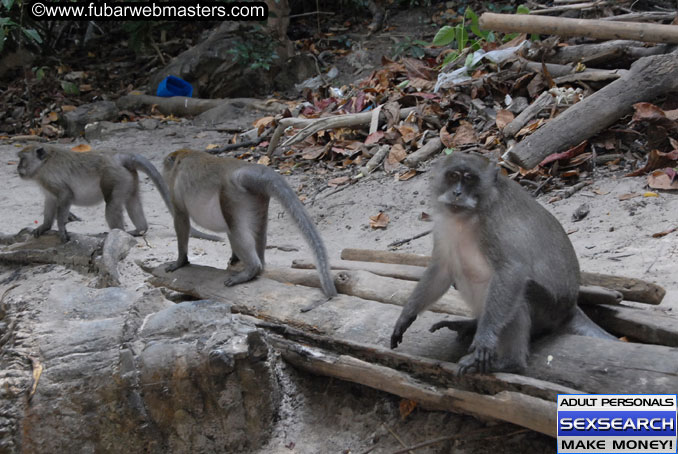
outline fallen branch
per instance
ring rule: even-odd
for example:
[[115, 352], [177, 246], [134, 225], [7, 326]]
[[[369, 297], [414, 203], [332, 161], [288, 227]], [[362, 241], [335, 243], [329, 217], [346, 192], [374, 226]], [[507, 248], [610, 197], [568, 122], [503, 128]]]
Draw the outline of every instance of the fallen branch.
[[509, 150], [504, 157], [526, 169], [532, 169], [550, 154], [571, 148], [611, 125], [621, 117], [631, 112], [633, 104], [643, 101], [650, 101], [663, 94], [678, 90], [678, 78], [674, 77], [678, 70], [678, 53], [643, 58], [634, 63], [627, 74], [569, 108]]
[[[360, 266], [371, 263], [394, 264], [395, 268], [383, 267], [379, 273], [376, 266], [368, 271], [384, 276], [389, 276], [388, 273], [399, 274], [406, 277], [392, 276], [402, 279], [419, 280], [423, 271], [415, 268], [428, 266], [430, 256], [379, 250], [361, 249], [347, 249], [342, 250], [341, 257], [346, 262], [341, 262], [340, 266], [347, 267], [353, 265], [357, 262], [362, 262], [355, 268], [336, 268], [340, 269], [361, 269]], [[596, 286], [619, 292], [623, 295], [624, 300], [654, 305], [659, 305], [666, 294], [666, 290], [657, 284], [634, 278], [587, 272], [581, 272], [582, 286]]]
[[432, 229], [424, 232], [415, 235], [411, 237], [395, 241], [387, 245], [388, 248], [396, 248], [408, 243], [412, 241], [423, 237], [428, 235], [432, 233]]
[[418, 402], [425, 408], [432, 410], [460, 412], [510, 422], [552, 436], [556, 436], [556, 407], [554, 402], [515, 392], [505, 391], [492, 395], [485, 395], [444, 386], [436, 387], [422, 381], [407, 373], [364, 361], [353, 357], [295, 343], [276, 336], [271, 336], [272, 345], [280, 351], [283, 358], [295, 366], [311, 373], [332, 377], [360, 384]]
[[646, 42], [667, 43], [678, 43], [678, 27], [670, 25], [626, 22], [616, 22], [588, 19], [576, 19], [519, 14], [499, 14], [486, 12], [481, 15], [479, 23], [481, 29], [508, 32], [534, 33], [551, 35], [585, 37], [600, 39], [628, 39]]
[[406, 157], [403, 162], [407, 167], [414, 168], [418, 166], [422, 162], [427, 160], [431, 157], [438, 153], [444, 148], [440, 137], [434, 137], [417, 150]]
[[[417, 283], [411, 281], [381, 276], [362, 270], [343, 270], [335, 274], [334, 282], [339, 293], [403, 307], [407, 302]], [[280, 282], [317, 288], [321, 288], [318, 273], [314, 270], [308, 270], [285, 268], [268, 269], [264, 274], [265, 277]], [[430, 311], [435, 312], [466, 316], [471, 316], [471, 312], [456, 291], [450, 291], [430, 307]]]
[[545, 91], [533, 102], [509, 123], [503, 129], [503, 134], [508, 137], [513, 137], [533, 118], [537, 115], [544, 109], [552, 105], [554, 101], [553, 96], [547, 91]]
[[547, 57], [549, 62], [559, 64], [565, 64], [577, 62], [584, 62], [588, 65], [597, 65], [614, 63], [618, 63], [624, 59], [634, 61], [642, 57], [663, 54], [670, 52], [673, 46], [664, 44], [647, 47], [642, 42], [626, 40], [613, 40], [599, 43], [575, 45], [558, 48], [555, 54]]
[[[372, 120], [373, 112], [369, 111], [353, 114], [337, 115], [313, 119], [286, 118], [280, 120], [269, 145], [268, 154], [272, 154], [275, 149], [278, 145], [278, 141], [287, 127], [304, 127], [294, 135], [286, 140], [281, 146], [289, 146], [302, 141], [311, 135], [321, 130], [359, 126], [369, 124]], [[399, 119], [405, 119], [417, 107], [410, 107], [408, 108], [400, 109]], [[382, 111], [379, 116], [381, 122], [386, 119], [385, 115]]]

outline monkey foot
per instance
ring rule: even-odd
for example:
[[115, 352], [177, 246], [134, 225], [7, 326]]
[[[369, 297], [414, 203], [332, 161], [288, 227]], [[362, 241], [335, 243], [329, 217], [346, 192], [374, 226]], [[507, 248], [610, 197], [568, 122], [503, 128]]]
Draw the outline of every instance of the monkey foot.
[[442, 328], [447, 328], [456, 332], [459, 340], [471, 340], [475, 334], [477, 326], [477, 320], [473, 319], [474, 320], [444, 320], [433, 325], [429, 330], [432, 333]]
[[227, 276], [223, 284], [228, 287], [242, 283], [247, 282], [255, 278], [258, 273], [253, 273], [247, 270], [246, 271], [234, 272], [227, 270]]
[[166, 267], [165, 268], [165, 272], [173, 272], [180, 268], [189, 264], [189, 263], [188, 259], [184, 261], [178, 261], [171, 264]]
[[144, 235], [147, 231], [148, 230], [143, 230], [135, 229], [128, 232], [131, 236], [135, 237], [139, 237]]

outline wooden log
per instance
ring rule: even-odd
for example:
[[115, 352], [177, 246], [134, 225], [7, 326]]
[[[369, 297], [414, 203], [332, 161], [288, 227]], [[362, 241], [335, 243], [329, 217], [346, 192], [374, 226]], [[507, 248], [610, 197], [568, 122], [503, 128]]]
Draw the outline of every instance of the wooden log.
[[616, 22], [588, 19], [575, 19], [559, 17], [548, 17], [520, 14], [507, 14], [483, 13], [480, 18], [479, 25], [481, 29], [506, 32], [534, 33], [551, 35], [585, 37], [600, 39], [628, 39], [646, 42], [667, 43], [678, 43], [678, 27], [670, 25], [627, 22]]
[[678, 78], [674, 77], [678, 69], [678, 52], [669, 54], [643, 58], [634, 63], [628, 73], [590, 96], [572, 106], [506, 152], [505, 158], [527, 169], [535, 168], [548, 155], [571, 148], [611, 125], [621, 117], [631, 112], [633, 104], [643, 101], [650, 101], [665, 93], [678, 90]]
[[406, 157], [403, 162], [407, 167], [414, 168], [418, 166], [422, 162], [430, 158], [440, 152], [443, 148], [442, 140], [438, 136], [430, 140], [417, 150]]
[[[345, 270], [335, 273], [334, 283], [339, 293], [403, 307], [416, 286], [415, 282], [381, 276], [362, 270]], [[284, 283], [288, 283], [310, 287], [320, 288], [320, 281], [316, 270], [308, 270], [285, 268], [272, 268], [265, 271], [264, 277]], [[471, 311], [455, 289], [450, 289], [442, 298], [431, 306], [428, 310], [435, 312], [467, 316], [471, 316]]]
[[513, 137], [533, 118], [537, 115], [544, 109], [552, 105], [554, 101], [554, 97], [547, 91], [545, 91], [533, 102], [507, 125], [502, 130], [503, 134], [508, 137]]
[[430, 410], [459, 412], [487, 418], [506, 421], [553, 437], [557, 436], [556, 403], [517, 392], [505, 391], [492, 395], [485, 395], [448, 387], [436, 387], [421, 381], [410, 374], [360, 360], [352, 357], [305, 346], [280, 338], [273, 337], [273, 346], [281, 352], [283, 358], [295, 366], [313, 374], [322, 375], [356, 383], [393, 394], [416, 402]]
[[597, 286], [587, 285], [586, 286], [582, 285], [579, 290], [578, 303], [580, 305], [595, 305], [600, 304], [617, 305], [621, 303], [623, 299], [623, 296], [620, 292]]
[[[363, 270], [368, 271], [377, 275], [382, 276], [411, 281], [418, 281], [422, 276], [424, 269], [418, 266], [390, 264], [363, 262], [345, 261], [332, 262], [332, 269], [337, 270]], [[315, 269], [315, 262], [305, 259], [295, 259], [292, 263], [291, 267], [297, 269]]]
[[[348, 261], [373, 262], [387, 264], [398, 264], [399, 268], [384, 267], [380, 270], [375, 267], [371, 267], [370, 271], [376, 274], [410, 280], [419, 280], [422, 270], [417, 274], [416, 269], [408, 268], [408, 266], [426, 267], [430, 261], [430, 256], [416, 254], [377, 250], [345, 248], [341, 253], [341, 258]], [[603, 287], [621, 293], [624, 300], [656, 305], [660, 304], [667, 292], [664, 288], [656, 284], [634, 278], [587, 272], [581, 272], [582, 286], [592, 286]], [[347, 268], [351, 262], [342, 262], [337, 269], [361, 269], [360, 266]]]
[[[643, 317], [637, 317], [637, 309], [627, 306], [617, 306], [615, 312], [593, 312], [584, 307], [594, 321], [605, 329], [618, 336], [629, 336], [640, 341], [652, 343], [661, 337], [663, 345], [678, 346], [678, 318], [667, 314], [659, 314], [647, 311]], [[341, 261], [332, 264], [331, 269], [352, 270], [367, 270], [377, 275], [399, 279], [418, 281], [423, 273], [425, 268], [414, 266], [364, 262]], [[580, 294], [579, 298], [595, 303], [602, 306], [611, 298], [616, 299], [616, 290], [610, 290], [608, 295], [601, 301], [593, 299], [595, 295], [587, 294], [585, 289], [584, 294]], [[295, 260], [292, 267], [304, 269], [315, 269], [315, 263], [305, 260]], [[615, 300], [614, 304], [618, 304]]]
[[343, 260], [401, 264], [406, 265], [425, 267], [429, 264], [431, 257], [426, 255], [386, 251], [348, 248], [344, 248], [341, 252], [340, 258]]
[[638, 279], [627, 277], [609, 275], [597, 273], [581, 272], [582, 281], [582, 285], [597, 286], [615, 290], [620, 292], [625, 300], [639, 302], [654, 305], [659, 305], [663, 299], [666, 293], [665, 289], [659, 285]]
[[646, 56], [665, 54], [671, 50], [672, 46], [664, 44], [657, 45], [650, 47], [644, 47], [644, 43], [638, 41], [624, 40], [613, 40], [599, 43], [585, 44], [562, 47], [558, 48], [555, 54], [545, 57], [549, 63], [566, 64], [576, 63], [581, 61], [591, 65], [598, 65], [616, 63], [626, 60], [634, 61], [639, 58]]
[[[151, 270], [154, 276], [150, 282], [203, 299], [213, 299], [231, 304], [233, 311], [253, 316], [265, 321], [291, 326], [309, 333], [322, 334], [336, 339], [387, 348], [392, 328], [401, 310], [396, 306], [348, 296], [340, 295], [309, 312], [301, 313], [300, 309], [323, 297], [321, 291], [304, 287], [285, 285], [263, 278], [231, 287], [223, 287], [224, 271], [202, 266], [190, 265], [170, 273], [165, 272], [166, 263]], [[533, 344], [526, 371], [528, 377], [563, 385], [587, 393], [674, 393], [678, 382], [678, 349], [655, 345], [635, 344], [599, 339], [563, 335], [547, 338]], [[455, 361], [466, 352], [455, 340], [456, 334], [446, 329], [431, 334], [427, 329], [442, 318], [453, 320], [461, 317], [424, 312], [420, 315], [407, 332], [397, 352], [441, 361]], [[513, 374], [495, 374], [490, 376], [474, 375], [461, 377], [450, 385], [463, 382], [466, 390], [476, 392], [491, 386], [492, 394], [501, 391], [523, 391], [525, 382], [512, 382]]]

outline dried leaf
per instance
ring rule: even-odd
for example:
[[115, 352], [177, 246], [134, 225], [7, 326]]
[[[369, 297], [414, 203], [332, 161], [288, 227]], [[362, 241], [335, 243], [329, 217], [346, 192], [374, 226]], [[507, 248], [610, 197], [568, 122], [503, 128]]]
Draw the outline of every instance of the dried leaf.
[[670, 190], [678, 190], [678, 180], [671, 176], [676, 174], [674, 170], [669, 168], [670, 169], [658, 170], [654, 171], [648, 177], [648, 186], [653, 189]]
[[678, 158], [678, 150], [674, 150], [668, 153], [664, 153], [657, 150], [652, 150], [648, 157], [648, 161], [644, 167], [628, 174], [626, 176], [630, 177], [642, 175], [655, 170], [668, 167], [674, 165]]
[[403, 146], [399, 144], [394, 144], [391, 148], [384, 163], [384, 170], [387, 172], [392, 172], [398, 168], [401, 162], [407, 155], [407, 153]]
[[402, 419], [404, 419], [408, 416], [413, 412], [417, 405], [415, 401], [407, 399], [402, 399], [399, 404], [399, 411]]
[[405, 143], [409, 143], [416, 139], [416, 138], [419, 133], [419, 128], [415, 124], [407, 123], [396, 127], [402, 136], [402, 138]]
[[659, 197], [659, 194], [655, 192], [645, 192], [643, 195], [643, 197]]
[[432, 216], [429, 214], [425, 212], [421, 212], [419, 219], [426, 222], [431, 222], [432, 220]]
[[81, 144], [71, 148], [72, 151], [79, 152], [88, 152], [92, 150], [91, 146], [87, 144]]
[[259, 164], [266, 166], [270, 165], [271, 160], [270, 159], [268, 156], [263, 156], [256, 162]]
[[341, 176], [343, 177], [339, 177], [329, 180], [328, 182], [328, 186], [332, 187], [336, 187], [345, 184], [350, 180], [350, 176]]
[[528, 125], [524, 127], [517, 133], [515, 137], [517, 138], [527, 134], [530, 134], [540, 127], [544, 122], [544, 118], [539, 118], [538, 120], [528, 124]]
[[384, 212], [380, 212], [374, 216], [370, 216], [370, 227], [374, 229], [380, 228], [385, 229], [388, 224], [390, 219], [388, 215]]
[[564, 152], [559, 153], [555, 153], [548, 156], [540, 163], [540, 166], [544, 166], [554, 161], [559, 160], [566, 159], [570, 159], [584, 152], [588, 144], [586, 140], [575, 146], [571, 148]]
[[444, 127], [440, 130], [440, 138], [443, 144], [446, 148], [452, 148], [454, 147], [453, 142], [453, 138], [454, 136], [447, 131], [446, 126], [442, 126]]
[[507, 125], [513, 121], [515, 117], [513, 113], [507, 110], [501, 110], [497, 111], [496, 124], [499, 129], [503, 129]]
[[459, 147], [458, 146], [470, 144], [477, 143], [477, 137], [474, 129], [471, 123], [466, 121], [462, 120], [459, 126], [455, 132], [453, 139], [453, 146]]
[[266, 116], [268, 117], [263, 117], [257, 120], [253, 123], [253, 125], [258, 131], [258, 135], [261, 135], [268, 126], [272, 124], [275, 120], [275, 117], [271, 116]]
[[382, 131], [376, 131], [376, 132], [369, 134], [365, 140], [364, 144], [366, 145], [370, 145], [376, 143], [377, 143], [383, 138], [385, 133]]
[[417, 174], [416, 170], [412, 169], [411, 169], [406, 172], [399, 175], [398, 178], [401, 181], [406, 181], [412, 178]]
[[595, 188], [597, 189], [593, 189], [592, 192], [598, 195], [606, 195], [610, 193], [610, 191], [605, 191]]
[[218, 146], [220, 145], [211, 143], [206, 146], [206, 150], [210, 150], [217, 149], [220, 147]]
[[626, 193], [628, 194], [623, 194], [618, 197], [618, 200], [623, 201], [632, 199], [640, 196], [640, 194], [636, 193]]
[[661, 119], [666, 117], [664, 111], [655, 105], [650, 103], [645, 102], [641, 102], [633, 105], [635, 111], [631, 122], [647, 121], [651, 121]]

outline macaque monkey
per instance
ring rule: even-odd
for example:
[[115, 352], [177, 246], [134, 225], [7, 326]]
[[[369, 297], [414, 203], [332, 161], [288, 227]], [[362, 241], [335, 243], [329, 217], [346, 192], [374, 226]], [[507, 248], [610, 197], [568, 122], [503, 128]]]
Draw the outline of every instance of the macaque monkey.
[[391, 349], [402, 343], [402, 336], [420, 312], [436, 301], [453, 285], [473, 311], [476, 318], [468, 321], [444, 321], [433, 325], [431, 331], [446, 327], [457, 331], [459, 336], [473, 336], [468, 352], [459, 362], [461, 375], [467, 372], [518, 371], [525, 369], [531, 338], [554, 332], [566, 332], [603, 338], [616, 339], [589, 319], [576, 304], [580, 282], [580, 269], [574, 249], [560, 223], [515, 182], [501, 174], [496, 164], [480, 156], [455, 152], [441, 162], [432, 184], [435, 208], [434, 223], [434, 245], [431, 261], [396, 322], [391, 338]]
[[270, 197], [276, 198], [290, 215], [299, 228], [314, 252], [323, 292], [329, 299], [337, 294], [331, 274], [325, 246], [312, 221], [295, 193], [279, 174], [265, 166], [244, 162], [233, 158], [213, 156], [205, 152], [182, 149], [168, 155], [164, 162], [164, 175], [169, 187], [175, 214], [174, 222], [178, 243], [178, 259], [165, 270], [170, 272], [188, 264], [188, 234], [191, 219], [201, 226], [210, 230], [227, 232], [232, 251], [231, 264], [241, 262], [242, 270], [238, 271], [229, 269], [224, 284], [230, 286], [252, 280], [263, 270], [267, 235], [268, 208]]
[[[45, 196], [44, 222], [32, 232], [37, 238], [51, 228], [56, 217], [60, 239], [66, 243], [69, 237], [66, 227], [71, 205], [94, 205], [104, 200], [106, 204], [105, 213], [106, 221], [111, 229], [124, 229], [124, 218], [123, 211], [125, 207], [135, 227], [130, 233], [135, 236], [143, 235], [147, 231], [148, 226], [143, 210], [139, 193], [138, 171], [144, 172], [153, 182], [160, 192], [168, 208], [172, 212], [168, 189], [160, 174], [150, 161], [138, 154], [115, 152], [88, 152], [80, 153], [52, 145], [31, 145], [21, 150], [18, 154], [19, 159], [18, 172], [21, 178], [35, 180], [40, 186]], [[200, 238], [218, 241], [222, 238], [192, 230], [191, 234]]]

